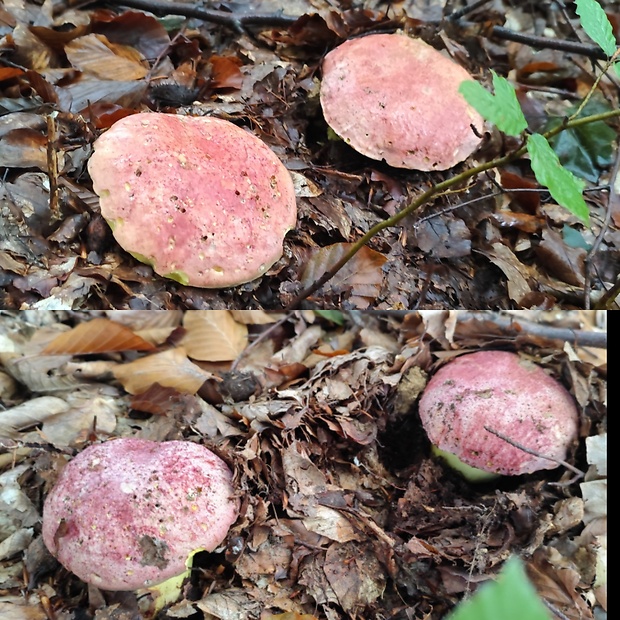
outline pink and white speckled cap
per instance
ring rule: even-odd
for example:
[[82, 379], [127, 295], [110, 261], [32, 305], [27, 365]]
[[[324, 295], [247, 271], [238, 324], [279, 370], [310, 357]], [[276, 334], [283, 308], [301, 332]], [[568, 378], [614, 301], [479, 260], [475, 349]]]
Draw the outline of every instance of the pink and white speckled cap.
[[88, 166], [95, 192], [99, 195], [102, 216], [108, 221], [119, 244], [137, 259], [152, 265], [157, 273], [186, 285], [209, 288], [219, 288], [233, 286], [258, 278], [282, 256], [284, 235], [296, 225], [297, 212], [295, 192], [291, 176], [273, 151], [255, 136], [228, 121], [210, 117], [194, 117], [155, 113], [142, 113], [123, 118], [97, 139]]
[[323, 77], [320, 90], [320, 98], [325, 120], [334, 131], [355, 150], [373, 159], [385, 160], [390, 166], [428, 171], [448, 169], [467, 158], [478, 147], [480, 140], [471, 125], [480, 133], [484, 130], [482, 118], [465, 100], [458, 91], [461, 81], [473, 79], [466, 70], [424, 42], [401, 34], [375, 34], [347, 41], [327, 54], [322, 67]]
[[500, 351], [481, 351], [456, 358], [438, 370], [432, 377], [423, 393], [419, 403], [420, 418], [431, 442], [440, 449], [452, 454], [468, 465], [485, 471], [506, 475], [518, 475], [557, 467], [559, 463], [527, 453], [486, 430], [485, 426], [542, 455], [564, 460], [569, 446], [577, 438], [578, 414], [574, 400], [565, 388], [540, 367], [522, 359], [516, 354]]
[[233, 494], [230, 470], [222, 460], [203, 446], [187, 441], [156, 442], [138, 439], [123, 438], [88, 447], [67, 464], [45, 502], [43, 514], [43, 539], [50, 552], [67, 568], [83, 580], [105, 590], [133, 590], [158, 584], [185, 571], [187, 558], [196, 550], [212, 551], [226, 538], [229, 528], [237, 517], [238, 503]]

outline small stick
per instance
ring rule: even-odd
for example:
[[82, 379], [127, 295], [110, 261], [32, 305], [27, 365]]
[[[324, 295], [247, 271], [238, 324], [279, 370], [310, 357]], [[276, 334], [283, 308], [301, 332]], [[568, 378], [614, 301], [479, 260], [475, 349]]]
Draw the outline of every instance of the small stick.
[[531, 335], [564, 342], [569, 342], [577, 346], [600, 348], [607, 348], [607, 332], [600, 332], [588, 331], [557, 327], [533, 322], [514, 315], [507, 316], [485, 311], [459, 311], [456, 318], [460, 322], [470, 320], [489, 320], [502, 329], [510, 329], [517, 333], [526, 333]]
[[571, 484], [585, 476], [584, 472], [583, 472], [574, 466], [563, 460], [548, 456], [526, 447], [512, 439], [504, 435], [488, 426], [484, 425], [484, 429], [522, 451], [536, 457], [546, 459], [561, 465], [577, 475], [566, 484], [567, 485]]
[[281, 12], [266, 14], [245, 12], [241, 14], [220, 10], [202, 8], [193, 4], [171, 2], [164, 0], [106, 0], [106, 3], [116, 6], [122, 6], [144, 10], [160, 15], [178, 15], [195, 18], [227, 27], [237, 33], [243, 33], [248, 26], [289, 26], [298, 20], [298, 16], [285, 15]]

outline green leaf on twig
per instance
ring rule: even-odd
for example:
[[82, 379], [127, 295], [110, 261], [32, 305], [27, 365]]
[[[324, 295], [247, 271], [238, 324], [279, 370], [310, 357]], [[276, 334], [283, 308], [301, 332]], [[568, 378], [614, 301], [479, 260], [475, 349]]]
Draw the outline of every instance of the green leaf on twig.
[[494, 123], [500, 130], [509, 135], [518, 136], [527, 128], [527, 122], [517, 99], [513, 86], [504, 78], [491, 71], [493, 78], [493, 86], [495, 94], [491, 93], [476, 81], [467, 80], [461, 83], [459, 90], [469, 104], [473, 107], [486, 119]]
[[616, 52], [616, 45], [611, 24], [604, 10], [596, 0], [575, 0], [576, 6], [576, 13], [580, 16], [582, 26], [587, 35], [600, 46], [609, 58]]
[[582, 193], [585, 183], [576, 177], [561, 164], [558, 157], [545, 137], [540, 134], [534, 134], [529, 136], [527, 145], [531, 160], [532, 169], [538, 182], [548, 188], [551, 195], [556, 201], [582, 220], [585, 224], [589, 224], [589, 210], [583, 198]]

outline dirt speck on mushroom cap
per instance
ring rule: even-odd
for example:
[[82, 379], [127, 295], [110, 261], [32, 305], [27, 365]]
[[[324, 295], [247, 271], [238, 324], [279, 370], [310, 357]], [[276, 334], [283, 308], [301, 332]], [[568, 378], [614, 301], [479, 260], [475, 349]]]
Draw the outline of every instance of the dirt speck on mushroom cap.
[[479, 114], [469, 105], [458, 91], [461, 81], [472, 79], [466, 70], [423, 41], [400, 34], [375, 34], [347, 41], [327, 54], [323, 64], [323, 76], [320, 92], [321, 103], [326, 121], [333, 130], [357, 151], [373, 159], [384, 160], [392, 166], [426, 171], [447, 169], [466, 159], [481, 143], [470, 125], [483, 132], [483, 121]]
[[203, 446], [186, 441], [155, 442], [137, 439], [119, 439], [88, 447], [67, 464], [45, 502], [43, 516], [43, 538], [49, 550], [63, 565], [85, 581], [105, 590], [132, 590], [160, 583], [183, 572], [188, 555], [196, 549], [214, 550], [224, 539], [231, 524], [236, 520], [238, 504], [234, 498], [230, 471], [222, 460]]
[[121, 119], [96, 141], [88, 166], [95, 192], [99, 195], [102, 215], [108, 221], [119, 244], [138, 259], [151, 264], [157, 273], [193, 286], [212, 288], [232, 286], [253, 280], [260, 276], [282, 256], [284, 235], [295, 227], [297, 214], [295, 192], [291, 176], [272, 150], [255, 136], [225, 120], [209, 117], [193, 117], [154, 113], [141, 113]]
[[499, 351], [482, 351], [457, 358], [439, 369], [430, 380], [419, 402], [419, 415], [431, 442], [440, 449], [455, 455], [464, 463], [482, 470], [507, 475], [517, 475], [558, 467], [556, 462], [528, 454], [484, 429], [485, 425], [526, 447], [539, 453], [557, 459], [565, 460], [568, 447], [577, 437], [578, 415], [574, 400], [564, 387], [537, 365], [523, 360], [516, 354]]

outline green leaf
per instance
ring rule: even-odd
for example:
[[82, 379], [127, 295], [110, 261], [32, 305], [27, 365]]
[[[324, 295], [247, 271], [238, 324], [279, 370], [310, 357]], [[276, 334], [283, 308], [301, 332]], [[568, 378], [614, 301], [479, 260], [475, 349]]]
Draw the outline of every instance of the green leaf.
[[516, 556], [506, 562], [495, 582], [484, 584], [470, 599], [459, 604], [454, 612], [448, 616], [446, 620], [550, 620], [550, 615], [527, 576], [523, 564]]
[[551, 195], [556, 201], [582, 220], [585, 224], [589, 224], [589, 210], [583, 198], [582, 193], [585, 183], [573, 175], [568, 169], [564, 168], [546, 138], [540, 134], [531, 134], [528, 139], [527, 145], [531, 160], [532, 169], [538, 182], [548, 188]]
[[589, 252], [592, 246], [585, 239], [581, 231], [564, 224], [563, 226], [562, 235], [564, 241], [569, 247], [576, 248], [582, 248]]
[[[579, 177], [593, 183], [597, 183], [602, 170], [614, 163], [614, 151], [613, 144], [618, 134], [602, 120], [568, 129], [549, 139], [551, 145], [559, 158], [563, 166]], [[594, 95], [580, 113], [578, 118], [606, 112], [613, 109], [605, 99]], [[563, 123], [564, 119], [552, 118], [545, 126], [541, 133], [548, 131], [555, 128]], [[566, 116], [571, 116], [578, 106], [574, 106], [566, 111]]]
[[344, 324], [345, 320], [343, 313], [341, 311], [333, 310], [315, 310], [314, 313], [319, 316], [329, 321], [341, 326]]
[[504, 78], [491, 71], [493, 78], [494, 95], [477, 82], [468, 80], [460, 84], [459, 91], [470, 105], [476, 109], [485, 119], [494, 123], [500, 130], [509, 135], [518, 136], [526, 129], [527, 123], [517, 98], [513, 86]]
[[581, 19], [582, 26], [587, 35], [601, 47], [607, 56], [611, 57], [616, 52], [616, 45], [611, 24], [605, 12], [599, 3], [595, 0], [575, 0], [576, 7], [576, 12]]
[[[579, 177], [594, 183], [598, 181], [601, 171], [612, 164], [615, 158], [613, 144], [618, 134], [603, 121], [598, 121], [563, 131], [550, 139], [550, 143], [564, 166]], [[602, 113], [612, 109], [608, 103], [601, 98], [592, 98], [580, 113], [579, 118], [586, 116]], [[545, 125], [545, 131], [555, 128], [564, 121], [556, 118]], [[566, 115], [570, 117], [576, 108], [574, 107], [567, 111]]]

